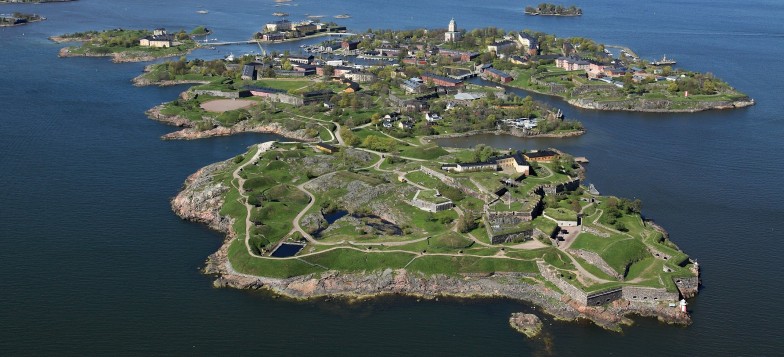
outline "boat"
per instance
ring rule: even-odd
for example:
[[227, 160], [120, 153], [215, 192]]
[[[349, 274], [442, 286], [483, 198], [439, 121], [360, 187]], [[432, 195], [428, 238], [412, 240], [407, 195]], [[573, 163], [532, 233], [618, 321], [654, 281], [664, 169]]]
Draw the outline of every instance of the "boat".
[[325, 17], [324, 15], [308, 15], [310, 16], [306, 16], [310, 19], [319, 19]]
[[670, 65], [674, 65], [678, 62], [672, 59], [668, 59], [665, 54], [660, 60], [656, 61], [651, 61], [650, 64], [655, 66]]
[[208, 12], [208, 10], [199, 10], [197, 11], [196, 12], [196, 13], [201, 14], [207, 14]]
[[234, 61], [235, 59], [235, 55], [234, 57], [233, 53], [231, 53], [224, 58], [227, 61]]
[[340, 15], [335, 15], [334, 18], [339, 19], [346, 19], [351, 17], [350, 15], [346, 14], [338, 14]]
[[272, 14], [273, 16], [284, 17], [289, 16], [289, 14], [284, 12], [275, 12]]

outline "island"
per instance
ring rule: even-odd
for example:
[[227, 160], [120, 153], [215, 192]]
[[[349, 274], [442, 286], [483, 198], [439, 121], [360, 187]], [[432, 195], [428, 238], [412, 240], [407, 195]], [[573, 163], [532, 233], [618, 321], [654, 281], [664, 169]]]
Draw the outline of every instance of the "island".
[[59, 53], [59, 57], [112, 57], [114, 62], [137, 62], [148, 61], [160, 58], [179, 56], [186, 54], [200, 46], [192, 37], [201, 36], [209, 33], [205, 27], [198, 27], [193, 34], [189, 34], [182, 30], [175, 33], [168, 33], [166, 29], [160, 28], [153, 30], [140, 30], [116, 29], [101, 31], [90, 31], [63, 35], [51, 37], [50, 40], [60, 43], [75, 42], [81, 42], [80, 46], [62, 48]]
[[[612, 331], [632, 322], [629, 315], [650, 316], [671, 324], [690, 324], [686, 299], [696, 296], [699, 286], [699, 265], [672, 242], [664, 229], [642, 215], [641, 201], [601, 195], [592, 185], [585, 186], [585, 158], [577, 159], [552, 147], [524, 151], [479, 145], [472, 149], [444, 148], [433, 142], [436, 138], [491, 133], [529, 137], [582, 135], [585, 131], [578, 121], [565, 118], [561, 110], [519, 94], [521, 89], [604, 100], [625, 87], [624, 101], [645, 102], [659, 75], [611, 76], [625, 65], [642, 61], [628, 48], [626, 57], [602, 67], [603, 74], [589, 77], [590, 68], [556, 69], [577, 55], [595, 55], [589, 66], [609, 57], [605, 47], [583, 38], [556, 39], [550, 35], [525, 31], [508, 33], [492, 28], [461, 32], [453, 19], [445, 31], [405, 30], [374, 30], [303, 48], [310, 53], [265, 53], [215, 60], [185, 59], [150, 64], [133, 82], [137, 86], [194, 84], [176, 99], [150, 109], [147, 116], [182, 128], [163, 139], [193, 139], [244, 132], [273, 132], [294, 141], [271, 141], [251, 146], [247, 152], [203, 168], [187, 178], [181, 191], [171, 202], [174, 212], [184, 219], [201, 222], [227, 235], [222, 247], [207, 260], [204, 272], [216, 275], [215, 286], [266, 290], [294, 299], [333, 297], [356, 299], [395, 294], [425, 298], [452, 297], [507, 298], [530, 302], [560, 320], [586, 319]], [[689, 96], [709, 110], [736, 91], [714, 77], [653, 65], [638, 72], [660, 70], [678, 74], [673, 92], [710, 89], [720, 93]], [[538, 317], [513, 313], [508, 324], [531, 337], [541, 332]], [[332, 56], [370, 60], [360, 66]], [[682, 111], [671, 103], [653, 109], [667, 111]], [[629, 110], [650, 110], [633, 105]]]
[[16, 12], [9, 15], [5, 14], [0, 14], [0, 27], [4, 27], [17, 26], [24, 25], [29, 23], [42, 21], [47, 19], [45, 17], [35, 14], [31, 14]]
[[263, 42], [280, 42], [298, 40], [346, 32], [346, 27], [337, 24], [333, 22], [321, 22], [319, 19], [324, 16], [309, 16], [307, 20], [295, 22], [290, 21], [286, 18], [266, 24], [262, 30], [253, 34], [253, 39]]
[[605, 328], [618, 330], [631, 314], [656, 317], [668, 323], [689, 324], [691, 319], [678, 302], [698, 293], [699, 266], [670, 240], [663, 228], [640, 216], [641, 202], [602, 195], [582, 184], [584, 169], [569, 155], [552, 148], [535, 151], [500, 150], [482, 145], [469, 149], [423, 147], [393, 156], [373, 149], [343, 145], [339, 136], [331, 143], [299, 143], [267, 142], [252, 146], [245, 154], [203, 168], [186, 180], [183, 190], [171, 201], [174, 212], [185, 219], [204, 223], [227, 235], [223, 246], [206, 261], [205, 273], [218, 275], [214, 286], [267, 290], [296, 299], [323, 297], [363, 298], [391, 294], [433, 298], [441, 296], [511, 298], [536, 304], [549, 314], [563, 320], [588, 319]]
[[77, 1], [75, 0], [0, 0], [0, 4], [32, 4], [49, 3], [66, 2]]
[[136, 85], [168, 85], [188, 83], [197, 83], [176, 100], [156, 106], [148, 111], [150, 118], [185, 128], [177, 132], [165, 135], [164, 139], [189, 139], [228, 135], [241, 132], [271, 132], [302, 141], [332, 140], [335, 126], [344, 130], [343, 139], [351, 145], [359, 145], [389, 152], [413, 150], [425, 142], [441, 137], [465, 136], [481, 133], [501, 133], [525, 137], [549, 136], [560, 137], [582, 135], [585, 131], [580, 122], [564, 118], [560, 111], [527, 96], [523, 98], [499, 88], [467, 85], [445, 89], [434, 82], [462, 82], [451, 78], [413, 69], [409, 73], [413, 78], [399, 78], [390, 67], [380, 66], [354, 71], [347, 67], [315, 63], [314, 57], [282, 54], [265, 57], [246, 56], [230, 61], [178, 60], [148, 66], [143, 74], [133, 80]]
[[583, 14], [582, 9], [578, 8], [574, 5], [567, 7], [562, 6], [564, 5], [559, 5], [548, 3], [540, 3], [537, 7], [527, 6], [524, 11], [525, 14], [535, 16], [539, 15], [546, 16], [580, 16]]

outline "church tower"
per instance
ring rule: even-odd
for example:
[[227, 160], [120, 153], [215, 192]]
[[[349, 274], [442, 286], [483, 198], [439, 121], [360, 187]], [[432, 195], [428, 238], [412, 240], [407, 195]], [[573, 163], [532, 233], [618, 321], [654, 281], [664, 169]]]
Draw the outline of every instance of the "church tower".
[[457, 30], [456, 25], [454, 18], [452, 18], [448, 26], [448, 30], [445, 34], [445, 41], [448, 42], [455, 42], [460, 40], [461, 38], [461, 33]]

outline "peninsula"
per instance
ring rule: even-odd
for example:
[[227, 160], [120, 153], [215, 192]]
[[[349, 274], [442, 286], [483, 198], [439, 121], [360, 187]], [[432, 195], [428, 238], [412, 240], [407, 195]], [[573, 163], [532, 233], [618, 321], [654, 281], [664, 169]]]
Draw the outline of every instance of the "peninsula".
[[90, 31], [51, 37], [50, 40], [60, 43], [73, 42], [81, 42], [81, 46], [73, 47], [66, 47], [60, 50], [59, 57], [112, 57], [114, 62], [137, 62], [148, 61], [156, 59], [183, 55], [198, 47], [198, 43], [190, 37], [208, 33], [204, 27], [198, 27], [199, 32], [190, 35], [182, 31], [174, 33], [169, 33], [163, 28], [152, 30], [139, 30], [117, 29], [102, 31]]
[[540, 3], [537, 7], [527, 6], [523, 12], [527, 15], [531, 15], [535, 16], [539, 15], [546, 16], [580, 16], [583, 14], [582, 9], [578, 8], [574, 5], [567, 7], [562, 6], [564, 5], [559, 5], [548, 3]]
[[427, 299], [442, 296], [479, 297], [504, 297], [532, 302], [557, 318], [569, 320], [585, 318], [613, 331], [631, 322], [626, 316], [632, 314], [656, 317], [668, 323], [688, 324], [691, 318], [675, 303], [698, 293], [698, 265], [672, 243], [663, 229], [640, 217], [641, 202], [605, 196], [580, 184], [585, 171], [569, 155], [553, 149], [526, 152], [504, 151], [481, 145], [473, 149], [431, 149], [430, 158], [385, 154], [375, 150], [344, 145], [269, 142], [252, 146], [245, 154], [205, 167], [188, 178], [182, 191], [172, 201], [173, 210], [182, 218], [204, 223], [228, 235], [222, 248], [208, 259], [205, 272], [218, 275], [215, 286], [269, 290], [296, 299], [330, 296], [360, 298], [386, 294], [416, 295]]

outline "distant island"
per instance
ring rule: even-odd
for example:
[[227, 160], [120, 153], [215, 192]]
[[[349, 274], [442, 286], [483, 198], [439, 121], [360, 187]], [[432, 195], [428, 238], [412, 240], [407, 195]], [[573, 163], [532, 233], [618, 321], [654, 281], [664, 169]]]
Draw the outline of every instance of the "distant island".
[[0, 27], [5, 27], [25, 25], [26, 24], [46, 20], [46, 18], [42, 16], [35, 14], [29, 14], [23, 13], [15, 12], [9, 15], [4, 14], [0, 14]]
[[0, 4], [10, 4], [23, 3], [28, 4], [47, 3], [66, 2], [77, 1], [75, 0], [0, 0]]
[[51, 37], [51, 40], [59, 43], [74, 42], [82, 42], [80, 46], [63, 48], [59, 53], [59, 57], [112, 57], [114, 62], [133, 62], [148, 61], [153, 59], [183, 55], [198, 47], [198, 43], [191, 37], [209, 34], [208, 30], [203, 27], [197, 27], [192, 34], [181, 31], [174, 33], [169, 33], [163, 28], [152, 30], [140, 30], [118, 29], [99, 31], [92, 31], [69, 34]]
[[564, 7], [563, 5], [559, 5], [548, 3], [540, 3], [537, 7], [527, 6], [525, 9], [524, 13], [528, 15], [532, 15], [553, 16], [581, 16], [583, 13], [581, 9], [573, 5], [568, 7]]

